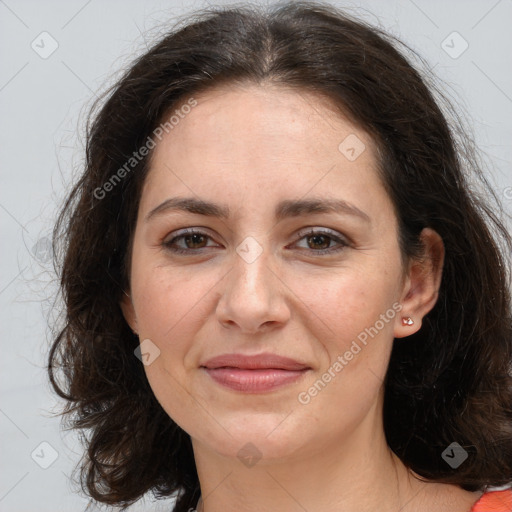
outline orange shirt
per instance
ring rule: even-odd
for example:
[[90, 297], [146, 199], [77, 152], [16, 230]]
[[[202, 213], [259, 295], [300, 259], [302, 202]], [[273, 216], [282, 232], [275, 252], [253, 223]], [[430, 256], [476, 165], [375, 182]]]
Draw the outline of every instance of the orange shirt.
[[512, 512], [512, 490], [495, 491], [489, 492], [484, 494], [471, 510], [471, 512]]

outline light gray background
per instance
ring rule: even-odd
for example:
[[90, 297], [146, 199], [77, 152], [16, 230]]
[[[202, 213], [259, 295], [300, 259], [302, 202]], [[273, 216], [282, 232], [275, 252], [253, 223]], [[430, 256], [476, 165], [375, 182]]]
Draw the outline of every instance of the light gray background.
[[[1, 404], [0, 415], [2, 471], [0, 475], [0, 510], [7, 512], [36, 510], [40, 512], [83, 511], [88, 501], [76, 493], [68, 478], [80, 455], [80, 447], [74, 434], [60, 432], [58, 419], [50, 415], [59, 403], [50, 391], [44, 368], [49, 342], [46, 323], [56, 288], [47, 251], [47, 243], [56, 210], [83, 158], [79, 134], [86, 111], [96, 94], [104, 89], [132, 58], [145, 49], [144, 32], [149, 43], [155, 36], [149, 29], [169, 19], [208, 4], [204, 2], [101, 0], [44, 1], [0, 0], [0, 131], [0, 153], [1, 173], [0, 210], [2, 261], [0, 272], [0, 307], [2, 338], [0, 365]], [[355, 8], [354, 12], [398, 36], [424, 56], [437, 74], [449, 84], [449, 93], [469, 115], [478, 146], [486, 153], [492, 164], [490, 177], [507, 210], [512, 210], [512, 74], [510, 65], [512, 0], [449, 1], [405, 0], [362, 0], [358, 2], [332, 2], [337, 5]], [[171, 509], [147, 501], [132, 507], [134, 511]], [[40, 53], [51, 49], [52, 40], [43, 31], [47, 31], [59, 46], [55, 52], [43, 59], [31, 46], [36, 45]], [[456, 58], [465, 43], [457, 36], [450, 36], [455, 30], [470, 44], [466, 51]], [[52, 462], [52, 447], [59, 455], [46, 470], [37, 464]]]

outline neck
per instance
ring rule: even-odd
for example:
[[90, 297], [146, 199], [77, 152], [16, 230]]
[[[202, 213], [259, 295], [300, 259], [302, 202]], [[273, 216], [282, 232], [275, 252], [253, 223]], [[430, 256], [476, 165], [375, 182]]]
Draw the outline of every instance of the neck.
[[[223, 512], [227, 510], [240, 510], [254, 512], [281, 510], [303, 512], [351, 512], [355, 511], [402, 512], [469, 512], [480, 496], [452, 485], [429, 482], [421, 478], [406, 467], [387, 445], [382, 420], [382, 403], [377, 401], [361, 423], [352, 426], [349, 432], [327, 431], [321, 439], [315, 439], [306, 445], [290, 445], [290, 450], [283, 451], [284, 439], [278, 438], [278, 429], [257, 440], [240, 441], [229, 446], [214, 446], [206, 440], [191, 438], [202, 495], [202, 504], [197, 512]], [[262, 458], [245, 465], [239, 457], [239, 448], [252, 441], [262, 453]], [[272, 452], [281, 454], [273, 457]]]
[[424, 484], [413, 476], [387, 446], [383, 430], [375, 416], [368, 415], [363, 424], [356, 427], [350, 436], [343, 439], [334, 439], [328, 435], [322, 440], [316, 440], [314, 447], [301, 447], [285, 458], [272, 458], [263, 456], [255, 465], [245, 466], [236, 456], [231, 457], [221, 454], [210, 446], [197, 440], [192, 440], [198, 474], [201, 485], [203, 512], [218, 512], [228, 510], [242, 510], [246, 512], [259, 512], [263, 510], [277, 510], [319, 512], [341, 512], [359, 510], [377, 510], [381, 512], [407, 510], [404, 506], [417, 495]]

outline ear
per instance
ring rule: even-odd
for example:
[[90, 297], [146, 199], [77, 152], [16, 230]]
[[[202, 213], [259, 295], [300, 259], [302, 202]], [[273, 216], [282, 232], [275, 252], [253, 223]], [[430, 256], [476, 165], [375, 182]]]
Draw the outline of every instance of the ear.
[[[411, 260], [404, 283], [401, 302], [403, 308], [396, 318], [394, 337], [399, 338], [408, 336], [418, 331], [421, 327], [423, 318], [432, 310], [437, 301], [441, 283], [445, 252], [443, 240], [437, 232], [429, 228], [424, 228], [420, 235], [420, 240], [423, 244], [424, 250], [421, 257]], [[414, 325], [403, 325], [402, 318], [412, 318]]]
[[120, 306], [124, 317], [126, 321], [135, 334], [138, 334], [138, 326], [137, 319], [131, 296], [125, 291], [123, 296], [120, 302]]

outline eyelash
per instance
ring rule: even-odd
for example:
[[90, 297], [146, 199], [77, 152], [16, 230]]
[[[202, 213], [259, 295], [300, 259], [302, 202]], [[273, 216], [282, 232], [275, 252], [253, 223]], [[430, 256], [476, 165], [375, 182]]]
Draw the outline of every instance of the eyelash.
[[[308, 237], [319, 236], [317, 235], [324, 236], [340, 244], [340, 247], [318, 250], [309, 249], [316, 255], [314, 256], [337, 253], [349, 246], [349, 243], [331, 232], [324, 230], [309, 230], [309, 231], [301, 233], [298, 241]], [[174, 253], [181, 254], [189, 254], [192, 252], [200, 253], [203, 249], [207, 249], [207, 247], [196, 249], [182, 249], [171, 246], [178, 240], [187, 237], [187, 236], [198, 235], [211, 239], [211, 237], [204, 232], [193, 229], [185, 229], [179, 234], [168, 241], [162, 244], [166, 249]]]

